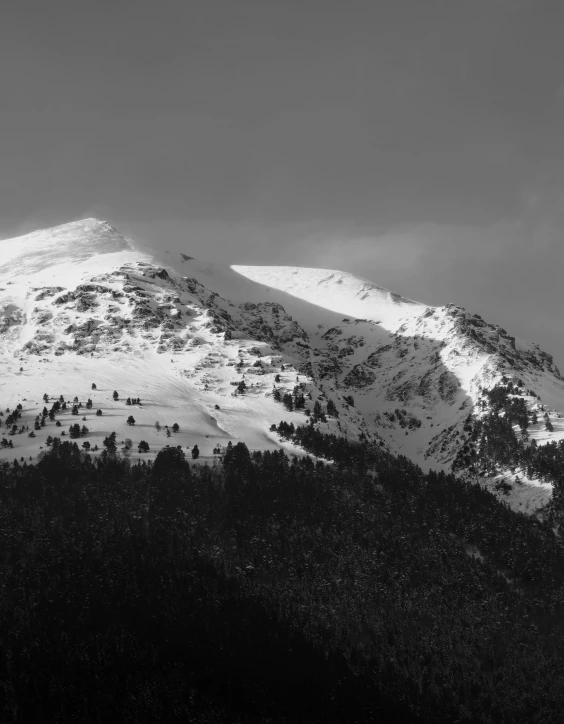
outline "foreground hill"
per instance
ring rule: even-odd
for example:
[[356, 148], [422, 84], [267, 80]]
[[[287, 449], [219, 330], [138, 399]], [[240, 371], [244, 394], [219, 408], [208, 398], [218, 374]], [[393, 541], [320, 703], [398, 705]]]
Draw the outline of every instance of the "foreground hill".
[[[48, 438], [77, 423], [88, 429], [80, 442], [101, 449], [107, 436], [115, 430], [119, 445], [136, 458], [140, 441], [149, 443], [149, 458], [166, 442], [191, 448], [196, 444], [204, 460], [231, 441], [244, 439], [251, 449], [271, 450], [283, 447], [298, 454], [301, 450], [269, 428], [282, 419], [297, 425], [313, 420], [322, 431], [379, 442], [386, 449], [406, 455], [426, 468], [450, 469], [471, 435], [469, 422], [483, 415], [483, 392], [511, 379], [530, 412], [540, 404], [550, 417], [552, 430], [548, 430], [544, 418], [528, 425], [528, 439], [540, 444], [564, 438], [564, 420], [557, 416], [564, 407], [564, 383], [550, 355], [455, 305], [432, 308], [394, 294], [368, 281], [340, 271], [295, 267], [204, 264], [184, 254], [173, 254], [136, 244], [105, 222], [88, 219], [1, 242], [0, 287], [0, 405], [6, 421], [18, 404], [22, 406], [18, 419], [5, 426], [3, 459], [35, 457], [47, 447]], [[516, 506], [535, 508], [548, 501], [552, 485], [509, 468], [490, 471], [494, 478], [521, 476], [508, 499]], [[42, 413], [62, 398], [68, 406], [51, 419]]]

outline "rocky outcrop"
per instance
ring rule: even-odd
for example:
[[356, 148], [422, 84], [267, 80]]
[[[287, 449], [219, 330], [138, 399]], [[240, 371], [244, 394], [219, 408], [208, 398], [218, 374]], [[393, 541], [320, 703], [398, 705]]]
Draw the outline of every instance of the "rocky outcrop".
[[343, 380], [343, 384], [354, 389], [363, 389], [370, 386], [375, 382], [376, 378], [375, 374], [372, 371], [361, 364], [356, 364]]

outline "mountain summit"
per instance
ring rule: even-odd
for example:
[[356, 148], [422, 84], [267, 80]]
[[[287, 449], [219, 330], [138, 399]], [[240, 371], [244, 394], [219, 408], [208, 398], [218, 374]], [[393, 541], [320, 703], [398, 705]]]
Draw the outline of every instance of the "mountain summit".
[[[143, 440], [149, 447], [149, 455], [165, 444], [197, 445], [204, 458], [211, 458], [231, 440], [242, 439], [256, 450], [283, 447], [299, 455], [302, 451], [270, 428], [283, 420], [296, 426], [312, 423], [323, 431], [356, 439], [360, 437], [407, 456], [424, 466], [447, 469], [464, 459], [471, 421], [483, 412], [484, 391], [510, 380], [522, 391], [530, 409], [541, 399], [553, 413], [552, 431], [531, 427], [528, 434], [539, 444], [564, 437], [557, 410], [564, 410], [564, 383], [550, 355], [455, 305], [430, 307], [395, 294], [369, 281], [341, 271], [298, 267], [206, 264], [184, 254], [163, 252], [128, 240], [107, 222], [86, 219], [0, 242], [0, 352], [3, 374], [0, 384], [0, 409], [23, 407], [15, 429], [9, 424], [11, 446], [0, 449], [3, 458], [36, 456], [45, 446], [51, 427], [42, 413], [46, 399], [68, 401], [66, 427], [78, 420], [89, 430], [84, 440], [93, 451], [112, 432], [132, 450]], [[531, 480], [513, 496], [512, 503], [541, 505], [550, 495], [550, 486]]]

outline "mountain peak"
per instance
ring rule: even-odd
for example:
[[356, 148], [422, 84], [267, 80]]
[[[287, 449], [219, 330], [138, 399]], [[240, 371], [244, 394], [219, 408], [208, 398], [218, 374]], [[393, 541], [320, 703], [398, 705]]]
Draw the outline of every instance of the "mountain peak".
[[2, 254], [2, 264], [0, 264], [0, 274], [15, 277], [29, 276], [62, 263], [76, 263], [101, 254], [113, 254], [132, 250], [132, 243], [107, 222], [93, 218], [87, 218], [40, 230], [13, 238], [0, 240], [0, 247]]

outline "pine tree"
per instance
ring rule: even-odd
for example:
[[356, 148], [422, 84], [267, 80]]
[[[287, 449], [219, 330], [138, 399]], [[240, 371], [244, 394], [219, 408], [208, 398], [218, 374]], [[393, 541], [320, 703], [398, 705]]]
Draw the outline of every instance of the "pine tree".
[[119, 398], [118, 392], [116, 391], [113, 392], [113, 397], [114, 401], [117, 401]]
[[97, 416], [102, 416], [102, 410], [100, 409], [98, 409], [96, 413]]
[[179, 431], [179, 425], [176, 423], [174, 423], [172, 427], [172, 431], [176, 433]]
[[285, 393], [282, 399], [282, 401], [285, 407], [288, 411], [293, 411], [294, 407], [293, 403], [293, 399], [290, 393]]
[[131, 414], [127, 419], [127, 424], [130, 425], [130, 426], [135, 425], [135, 420], [133, 416]]
[[327, 414], [334, 417], [338, 417], [339, 416], [338, 411], [332, 399], [329, 399], [327, 405]]
[[111, 434], [104, 439], [103, 443], [107, 450], [111, 452], [115, 451], [116, 449], [116, 434], [117, 433], [113, 432]]
[[192, 458], [193, 459], [198, 459], [198, 458], [200, 454], [199, 449], [197, 445], [194, 445], [191, 452]]

